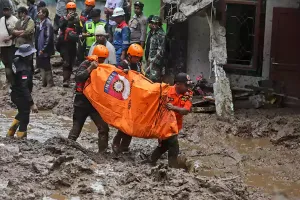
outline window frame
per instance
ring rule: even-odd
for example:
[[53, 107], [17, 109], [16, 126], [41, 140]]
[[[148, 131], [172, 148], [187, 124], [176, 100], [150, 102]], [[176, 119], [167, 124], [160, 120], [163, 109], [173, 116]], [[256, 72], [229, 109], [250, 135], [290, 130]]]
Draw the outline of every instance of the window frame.
[[248, 5], [252, 5], [256, 6], [255, 22], [254, 33], [255, 34], [253, 48], [253, 61], [252, 65], [230, 64], [225, 64], [224, 67], [226, 69], [238, 70], [245, 71], [256, 71], [259, 67], [258, 63], [259, 53], [259, 44], [260, 24], [260, 20], [262, 5], [262, 0], [253, 1], [251, 0], [222, 0], [222, 23], [225, 28], [226, 26], [226, 18], [227, 4], [233, 4]]

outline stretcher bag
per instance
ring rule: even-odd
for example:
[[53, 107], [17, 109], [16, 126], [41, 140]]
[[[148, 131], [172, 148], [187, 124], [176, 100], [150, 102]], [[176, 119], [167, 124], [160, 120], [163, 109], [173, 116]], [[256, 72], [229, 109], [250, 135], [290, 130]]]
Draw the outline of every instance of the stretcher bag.
[[112, 65], [106, 64], [100, 64], [97, 69], [93, 70], [85, 86], [84, 93], [94, 107], [99, 113], [105, 122], [113, 126], [131, 136], [142, 138], [152, 138], [165, 139], [175, 134], [178, 134], [178, 130], [176, 118], [174, 112], [167, 110], [166, 106], [167, 100], [167, 95], [169, 88], [168, 84], [153, 83], [141, 74], [131, 70], [126, 74], [121, 70]]

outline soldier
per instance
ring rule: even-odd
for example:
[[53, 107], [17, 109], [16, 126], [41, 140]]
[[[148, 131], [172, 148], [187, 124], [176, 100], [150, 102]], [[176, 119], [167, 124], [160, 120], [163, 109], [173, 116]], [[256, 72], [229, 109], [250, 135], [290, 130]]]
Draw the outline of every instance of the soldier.
[[148, 61], [149, 55], [150, 46], [150, 42], [152, 37], [153, 28], [152, 27], [152, 23], [151, 21], [153, 17], [153, 15], [150, 15], [147, 20], [148, 26], [150, 30], [147, 35], [147, 39], [145, 45], [145, 57], [146, 61]]
[[162, 21], [160, 17], [158, 16], [154, 16], [151, 20], [152, 24], [152, 38], [151, 36], [149, 55], [148, 61], [149, 65], [146, 71], [147, 74], [146, 74], [148, 78], [154, 82], [161, 82], [161, 77], [164, 65], [163, 62], [163, 57], [165, 49], [164, 47], [165, 43], [165, 33], [163, 29], [162, 28]]

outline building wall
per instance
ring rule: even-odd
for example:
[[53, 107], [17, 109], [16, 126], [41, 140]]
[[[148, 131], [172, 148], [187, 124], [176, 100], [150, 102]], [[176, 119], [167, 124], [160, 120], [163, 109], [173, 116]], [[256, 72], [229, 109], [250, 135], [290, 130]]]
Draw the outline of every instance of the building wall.
[[[189, 25], [188, 53], [187, 70], [190, 75], [194, 79], [202, 72], [205, 78], [208, 79], [210, 74], [210, 65], [208, 57], [210, 48], [209, 27], [206, 18], [198, 16], [193, 16], [188, 19]], [[263, 64], [262, 77], [245, 76], [241, 75], [232, 74], [228, 74], [232, 87], [243, 87], [246, 85], [257, 85], [257, 81], [267, 79], [269, 78], [270, 64], [270, 53], [271, 47], [272, 29], [273, 7], [281, 7], [298, 8], [300, 0], [267, 0], [266, 17], [265, 33], [264, 50], [264, 59]], [[214, 78], [209, 81], [213, 82]]]
[[191, 77], [193, 80], [202, 73], [207, 80], [210, 74], [210, 65], [208, 55], [209, 55], [210, 43], [210, 33], [209, 26], [207, 22], [206, 18], [198, 16], [193, 16], [189, 18], [188, 23], [189, 28], [188, 29], [188, 41], [187, 64], [187, 72]]

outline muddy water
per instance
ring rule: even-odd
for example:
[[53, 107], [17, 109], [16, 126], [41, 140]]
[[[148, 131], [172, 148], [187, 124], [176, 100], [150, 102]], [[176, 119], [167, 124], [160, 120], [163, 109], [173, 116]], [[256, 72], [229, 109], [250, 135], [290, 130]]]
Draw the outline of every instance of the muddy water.
[[[269, 193], [273, 193], [274, 191], [278, 191], [283, 192], [287, 194], [292, 197], [300, 198], [300, 181], [296, 182], [289, 180], [285, 177], [281, 177], [278, 173], [283, 169], [277, 166], [258, 166], [254, 163], [248, 162], [244, 164], [245, 178], [245, 183], [251, 186], [262, 188], [265, 192]], [[244, 154], [256, 154], [256, 150], [257, 151], [261, 149], [265, 149], [271, 151], [273, 146], [270, 142], [269, 138], [251, 139], [247, 139], [236, 137], [230, 137], [227, 142], [235, 148], [239, 153]], [[289, 160], [294, 160], [291, 156]]]
[[[197, 145], [188, 143], [184, 141], [181, 141], [180, 146], [185, 151], [198, 152], [195, 156], [191, 156], [192, 170], [202, 176], [213, 177], [223, 177], [239, 174], [247, 185], [259, 188], [266, 193], [272, 194], [275, 192], [282, 192], [286, 194], [291, 198], [300, 199], [300, 181], [296, 182], [287, 178], [290, 176], [284, 176], [287, 170], [282, 168], [286, 166], [275, 166], [262, 164], [257, 161], [265, 159], [263, 157], [271, 157], [271, 153], [268, 154], [268, 152], [276, 151], [269, 138], [248, 139], [232, 136], [224, 138], [220, 137], [218, 142], [223, 143], [227, 146], [232, 149], [232, 152], [237, 152], [226, 156], [218, 156], [219, 152], [215, 153], [213, 152], [209, 153], [198, 153], [200, 152], [205, 152], [204, 148]], [[291, 154], [285, 155], [286, 159], [291, 160], [295, 159]], [[240, 155], [241, 159], [239, 161], [239, 156], [236, 155]]]
[[[55, 115], [48, 111], [41, 111], [36, 114], [31, 114], [30, 119], [30, 123], [28, 127], [28, 139], [34, 139], [44, 143], [48, 139], [54, 137], [67, 137], [70, 130], [72, 126], [72, 119], [68, 117]], [[16, 114], [15, 110], [8, 112], [4, 112], [0, 113], [0, 136], [4, 137], [12, 121]], [[96, 126], [92, 123], [90, 119], [88, 119], [82, 131], [83, 134], [90, 133], [96, 133]]]
[[[229, 168], [231, 170], [223, 169], [218, 162], [220, 157], [215, 158], [208, 156], [193, 157], [194, 167], [199, 169], [198, 172], [200, 175], [212, 177], [213, 176], [221, 177], [228, 174], [241, 175], [247, 185], [261, 188], [265, 193], [272, 193], [275, 191], [280, 191], [284, 192], [291, 197], [300, 198], [300, 182], [295, 182], [290, 180], [281, 173], [282, 169], [278, 166], [268, 166], [259, 164], [256, 160], [263, 159], [263, 156], [268, 156], [268, 152], [273, 151], [274, 147], [269, 141], [269, 139], [245, 139], [237, 137], [226, 137], [225, 139], [220, 137], [220, 142], [230, 147], [241, 155], [241, 159], [234, 155], [228, 157], [225, 163]], [[72, 120], [67, 117], [63, 117], [54, 115], [49, 112], [41, 112], [37, 114], [31, 114], [31, 119], [28, 131], [28, 138], [37, 140], [43, 142], [52, 137], [58, 136], [67, 137], [72, 125]], [[4, 112], [0, 114], [0, 136], [4, 137], [6, 132], [16, 113], [14, 112]], [[83, 129], [82, 137], [85, 134], [96, 134], [96, 126], [88, 120]], [[196, 145], [182, 141], [181, 146], [182, 151], [204, 151]], [[65, 196], [58, 193], [55, 193], [44, 199], [48, 200], [56, 199], [60, 200], [65, 200], [70, 199]], [[102, 185], [97, 184], [93, 185], [94, 190], [102, 191]], [[83, 145], [89, 148], [89, 144], [85, 141]], [[71, 199], [78, 199], [77, 197], [72, 197]], [[81, 138], [78, 142], [82, 143]], [[288, 153], [286, 157], [290, 156]], [[202, 167], [204, 166], [211, 166], [209, 167]], [[236, 164], [237, 161], [240, 164]]]

